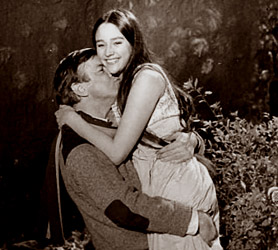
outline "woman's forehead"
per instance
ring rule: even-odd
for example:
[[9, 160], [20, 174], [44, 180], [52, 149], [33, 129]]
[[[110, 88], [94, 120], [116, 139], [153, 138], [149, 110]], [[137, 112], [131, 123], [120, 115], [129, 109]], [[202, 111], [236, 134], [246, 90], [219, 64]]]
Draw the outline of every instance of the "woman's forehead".
[[124, 37], [120, 30], [119, 29], [116, 25], [108, 22], [109, 23], [103, 23], [98, 27], [95, 37], [96, 35], [96, 42], [98, 42], [102, 41], [102, 40], [123, 38]]

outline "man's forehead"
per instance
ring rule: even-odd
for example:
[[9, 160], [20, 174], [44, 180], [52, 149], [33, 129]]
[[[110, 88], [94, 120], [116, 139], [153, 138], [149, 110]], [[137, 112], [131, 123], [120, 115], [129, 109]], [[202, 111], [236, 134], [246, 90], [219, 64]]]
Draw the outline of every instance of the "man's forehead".
[[97, 65], [101, 64], [101, 62], [98, 56], [96, 55], [92, 56], [87, 62], [92, 63]]
[[92, 73], [97, 72], [99, 67], [101, 67], [101, 62], [97, 56], [93, 56], [85, 62], [81, 63], [78, 67], [78, 74], [82, 75], [80, 76], [88, 75]]
[[90, 68], [90, 70], [94, 70], [95, 69], [99, 66], [101, 66], [101, 63], [98, 57], [96, 56], [94, 56], [92, 57], [85, 62], [84, 62], [79, 65], [78, 70], [88, 70], [86, 69]]

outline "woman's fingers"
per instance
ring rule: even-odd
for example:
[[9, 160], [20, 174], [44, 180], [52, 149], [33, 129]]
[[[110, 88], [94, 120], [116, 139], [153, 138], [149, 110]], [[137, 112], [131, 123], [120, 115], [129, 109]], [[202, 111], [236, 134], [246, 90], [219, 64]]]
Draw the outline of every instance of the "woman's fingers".
[[74, 109], [72, 107], [65, 105], [60, 105], [58, 110], [55, 112], [56, 120], [58, 124], [59, 130], [65, 123], [66, 125], [67, 116], [70, 112], [74, 112]]

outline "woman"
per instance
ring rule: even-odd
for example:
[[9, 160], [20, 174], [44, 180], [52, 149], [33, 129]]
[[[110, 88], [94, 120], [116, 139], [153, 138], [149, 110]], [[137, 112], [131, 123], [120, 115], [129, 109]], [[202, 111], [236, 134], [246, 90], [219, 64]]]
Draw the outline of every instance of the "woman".
[[[71, 127], [78, 133], [103, 151], [115, 164], [119, 164], [125, 160], [129, 154], [133, 153], [132, 158], [142, 184], [143, 191], [152, 196], [162, 196], [166, 198], [178, 200], [192, 206], [197, 210], [202, 210], [211, 213], [218, 228], [219, 221], [215, 189], [212, 181], [205, 166], [198, 162], [195, 157], [185, 163], [167, 163], [160, 161], [157, 152], [165, 144], [172, 140], [172, 133], [188, 129], [187, 124], [189, 120], [191, 107], [190, 99], [186, 94], [180, 95], [179, 89], [171, 83], [163, 70], [159, 65], [151, 63], [150, 55], [146, 48], [137, 20], [131, 12], [124, 10], [111, 10], [96, 22], [93, 31], [93, 42], [102, 63], [112, 76], [120, 78], [120, 85], [117, 102], [113, 109], [116, 116], [120, 117], [119, 126], [113, 139], [98, 130], [90, 126], [68, 107], [57, 112], [57, 118], [60, 126], [65, 123]], [[204, 242], [199, 235], [180, 237], [166, 234], [160, 235], [151, 233], [148, 237], [150, 249], [156, 250], [183, 249], [222, 249], [217, 238], [211, 248]]]

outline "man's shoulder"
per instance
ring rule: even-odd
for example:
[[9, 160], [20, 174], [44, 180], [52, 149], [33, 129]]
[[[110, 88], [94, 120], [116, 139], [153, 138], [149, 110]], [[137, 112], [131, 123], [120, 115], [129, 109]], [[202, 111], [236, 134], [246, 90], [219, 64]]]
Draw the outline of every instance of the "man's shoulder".
[[110, 165], [114, 165], [108, 157], [101, 151], [96, 147], [93, 145], [88, 143], [84, 143], [79, 145], [72, 149], [68, 156], [66, 161], [66, 165], [69, 166], [81, 168], [88, 168], [97, 167], [101, 168], [104, 164], [105, 166]]

